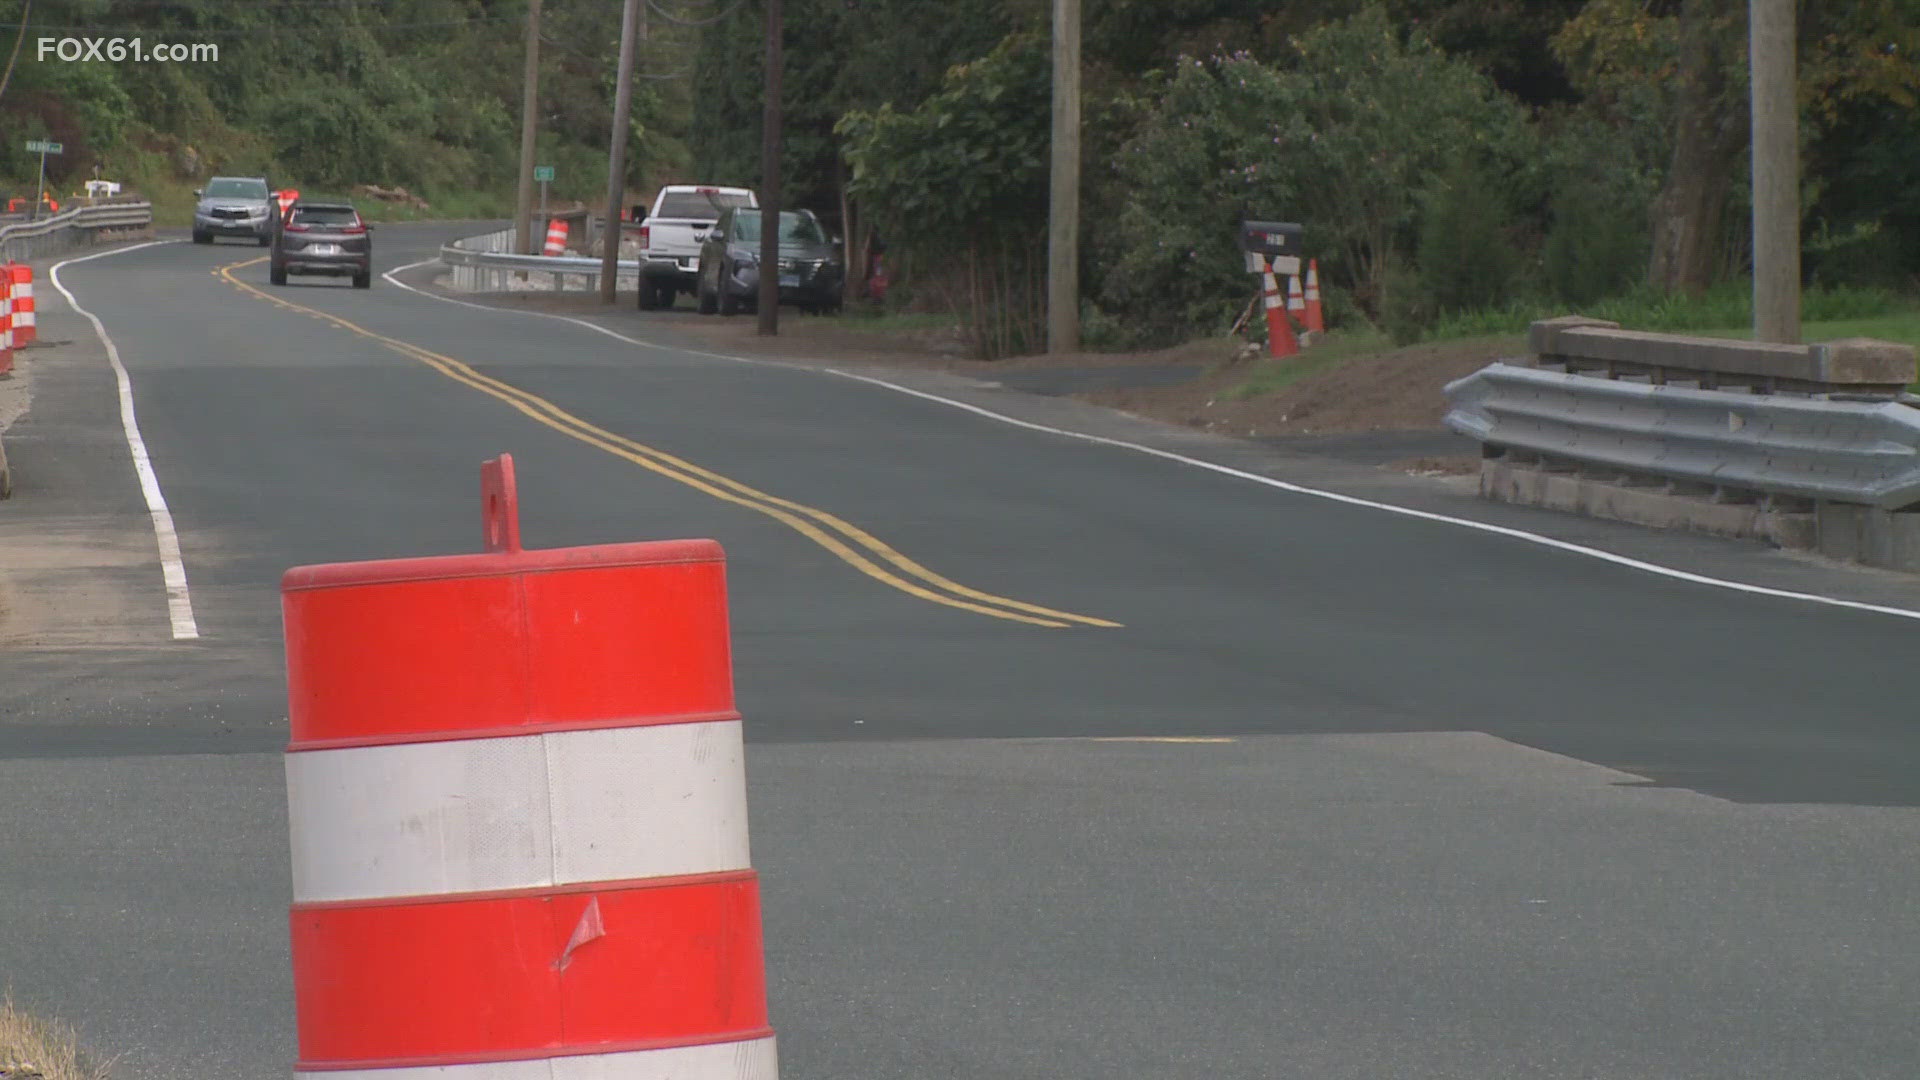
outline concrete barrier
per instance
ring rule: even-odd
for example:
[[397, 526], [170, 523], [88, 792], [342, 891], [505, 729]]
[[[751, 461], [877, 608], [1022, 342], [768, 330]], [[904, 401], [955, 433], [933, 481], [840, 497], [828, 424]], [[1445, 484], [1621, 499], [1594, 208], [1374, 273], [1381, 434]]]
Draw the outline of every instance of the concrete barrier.
[[1533, 356], [1491, 366], [1448, 386], [1448, 426], [1482, 442], [1481, 492], [1486, 498], [1662, 527], [1757, 539], [1873, 565], [1920, 572], [1920, 400], [1906, 391], [1916, 379], [1915, 350], [1903, 344], [1866, 339], [1787, 345], [1628, 331], [1606, 321], [1569, 317], [1536, 322], [1529, 330]]

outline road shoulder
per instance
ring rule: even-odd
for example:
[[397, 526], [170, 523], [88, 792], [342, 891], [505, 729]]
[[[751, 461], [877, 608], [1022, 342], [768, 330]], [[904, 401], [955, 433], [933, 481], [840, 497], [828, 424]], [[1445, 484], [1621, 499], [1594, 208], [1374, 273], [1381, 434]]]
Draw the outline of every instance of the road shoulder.
[[70, 309], [54, 289], [44, 288], [39, 299], [40, 345], [16, 353], [15, 385], [0, 396], [0, 415], [14, 476], [14, 493], [0, 508], [0, 650], [142, 645], [169, 640], [165, 605], [152, 534], [131, 466], [118, 412], [117, 387], [104, 348], [89, 324]]

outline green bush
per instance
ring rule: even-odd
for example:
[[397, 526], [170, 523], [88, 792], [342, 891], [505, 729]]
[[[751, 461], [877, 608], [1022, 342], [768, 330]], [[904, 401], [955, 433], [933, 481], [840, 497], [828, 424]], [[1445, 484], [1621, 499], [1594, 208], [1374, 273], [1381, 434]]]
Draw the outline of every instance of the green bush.
[[1545, 290], [1565, 303], [1582, 305], [1627, 292], [1646, 272], [1650, 246], [1648, 211], [1658, 180], [1653, 170], [1643, 164], [1650, 151], [1636, 144], [1633, 133], [1586, 115], [1550, 116], [1542, 151], [1552, 188], [1542, 260]]
[[[1361, 309], [1386, 315], [1382, 301], [1405, 288], [1388, 283], [1389, 268], [1406, 259], [1418, 239], [1423, 189], [1462, 152], [1509, 170], [1532, 154], [1523, 110], [1470, 65], [1443, 54], [1421, 35], [1403, 36], [1380, 5], [1369, 5], [1353, 18], [1324, 26], [1295, 41], [1296, 56], [1286, 65], [1262, 63], [1247, 54], [1181, 60], [1161, 84], [1115, 164], [1112, 179], [1134, 195], [1112, 224], [1119, 250], [1106, 275], [1099, 301], [1134, 322], [1146, 343], [1168, 343], [1191, 335], [1215, 332], [1236, 317], [1251, 289], [1233, 239], [1242, 218], [1296, 220], [1305, 224], [1308, 250], [1321, 258], [1322, 286], [1345, 285]], [[1393, 312], [1396, 322], [1416, 312]]]
[[1505, 301], [1521, 266], [1513, 240], [1514, 216], [1506, 200], [1504, 179], [1470, 156], [1462, 155], [1425, 194], [1418, 257], [1420, 287], [1425, 306], [1439, 314], [1487, 307]]

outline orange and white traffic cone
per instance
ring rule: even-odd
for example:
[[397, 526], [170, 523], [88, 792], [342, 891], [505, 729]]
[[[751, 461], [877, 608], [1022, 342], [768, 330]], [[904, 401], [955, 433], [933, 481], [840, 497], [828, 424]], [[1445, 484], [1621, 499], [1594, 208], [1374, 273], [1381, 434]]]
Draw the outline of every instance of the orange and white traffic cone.
[[6, 268], [10, 275], [12, 302], [13, 347], [24, 347], [37, 339], [37, 325], [31, 267], [24, 263], [13, 263]]
[[1287, 314], [1290, 320], [1300, 325], [1304, 331], [1308, 329], [1305, 318], [1306, 306], [1300, 276], [1290, 274], [1288, 281]]
[[556, 256], [565, 255], [569, 233], [569, 223], [563, 219], [551, 219], [547, 234], [543, 253], [547, 256]]
[[11, 322], [11, 273], [0, 274], [0, 375], [9, 375], [12, 370], [14, 341]]
[[1262, 259], [1264, 289], [1263, 297], [1268, 327], [1268, 351], [1270, 356], [1277, 359], [1295, 355], [1300, 351], [1284, 308], [1284, 302], [1270, 262]]
[[1317, 260], [1309, 260], [1305, 280], [1305, 298], [1304, 325], [1308, 330], [1317, 334], [1325, 332], [1324, 315], [1317, 273]]

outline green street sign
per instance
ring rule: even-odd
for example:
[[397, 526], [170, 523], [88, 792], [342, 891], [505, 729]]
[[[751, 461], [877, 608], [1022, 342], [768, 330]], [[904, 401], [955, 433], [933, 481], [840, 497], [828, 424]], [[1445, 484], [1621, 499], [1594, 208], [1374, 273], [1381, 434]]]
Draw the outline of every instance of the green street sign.
[[551, 166], [535, 166], [533, 179], [537, 182], [551, 182], [555, 176], [555, 167]]
[[63, 153], [63, 143], [35, 140], [26, 141], [25, 147], [28, 152], [59, 155]]

